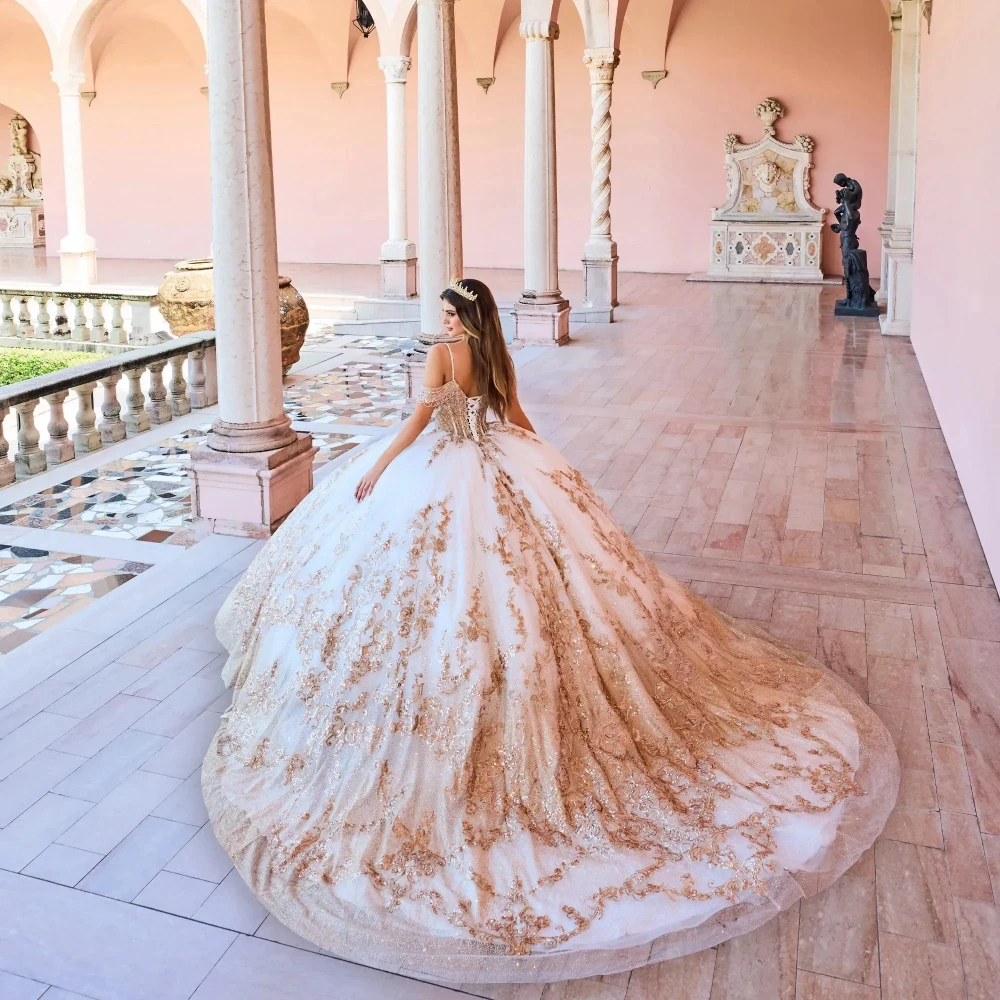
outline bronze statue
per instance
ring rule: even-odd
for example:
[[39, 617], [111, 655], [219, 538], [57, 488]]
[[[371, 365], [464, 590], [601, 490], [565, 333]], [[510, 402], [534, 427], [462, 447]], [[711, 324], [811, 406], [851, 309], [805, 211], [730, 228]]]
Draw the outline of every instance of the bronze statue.
[[878, 317], [879, 311], [875, 301], [875, 292], [871, 289], [866, 250], [860, 249], [857, 233], [861, 220], [860, 208], [863, 194], [860, 182], [839, 172], [833, 180], [838, 187], [836, 194], [837, 207], [835, 213], [838, 222], [831, 226], [832, 230], [840, 235], [840, 240], [847, 297], [837, 302], [835, 308], [835, 316]]

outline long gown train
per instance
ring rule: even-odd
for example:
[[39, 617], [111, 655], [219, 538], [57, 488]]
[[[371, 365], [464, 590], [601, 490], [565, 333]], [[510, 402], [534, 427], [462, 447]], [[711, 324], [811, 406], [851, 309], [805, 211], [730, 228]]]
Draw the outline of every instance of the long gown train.
[[354, 501], [355, 482], [387, 442], [359, 451], [304, 500], [255, 559], [218, 614], [217, 631], [230, 654], [224, 673], [234, 699], [207, 754], [202, 783], [214, 831], [254, 893], [290, 929], [338, 955], [370, 965], [458, 982], [552, 980], [611, 973], [703, 949], [758, 926], [795, 901], [827, 887], [853, 864], [880, 832], [897, 796], [898, 762], [885, 727], [848, 685], [789, 647], [730, 619], [660, 572], [638, 551], [582, 476], [535, 434], [486, 420], [484, 405], [451, 382], [424, 397], [437, 407], [435, 425], [391, 463], [367, 501]]

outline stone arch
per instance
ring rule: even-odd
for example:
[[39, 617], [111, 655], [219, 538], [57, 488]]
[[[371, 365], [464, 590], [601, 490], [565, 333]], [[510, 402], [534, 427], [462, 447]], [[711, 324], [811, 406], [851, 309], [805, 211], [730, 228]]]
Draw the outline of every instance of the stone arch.
[[40, 0], [11, 0], [25, 9], [39, 26], [46, 40], [50, 54], [53, 59], [56, 49], [57, 31]]
[[[101, 12], [112, 5], [117, 6], [122, 0], [77, 0], [66, 16], [54, 58], [56, 72], [75, 73], [86, 73], [89, 45], [96, 24]], [[176, 0], [190, 13], [198, 28], [207, 52], [207, 20], [205, 3], [201, 0]]]
[[375, 21], [379, 42], [380, 55], [387, 56], [409, 55], [416, 29], [417, 11], [417, 0], [364, 0]]

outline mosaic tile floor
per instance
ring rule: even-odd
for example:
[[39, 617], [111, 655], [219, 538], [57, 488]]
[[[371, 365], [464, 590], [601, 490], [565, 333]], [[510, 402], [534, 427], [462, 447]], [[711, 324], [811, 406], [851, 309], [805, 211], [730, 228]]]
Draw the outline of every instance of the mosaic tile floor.
[[285, 410], [294, 420], [336, 424], [341, 423], [377, 426], [388, 426], [400, 420], [405, 399], [406, 378], [404, 366], [364, 361], [356, 361], [337, 366], [319, 376], [301, 382], [285, 384]]
[[[204, 441], [209, 428], [207, 423], [27, 497], [0, 509], [0, 524], [67, 531], [152, 542], [191, 546], [209, 534], [209, 524], [191, 516], [191, 487], [188, 472], [191, 450]], [[329, 434], [316, 436], [315, 440], [320, 449], [315, 458], [315, 468], [327, 464], [367, 439], [364, 435]]]
[[418, 344], [417, 339], [405, 338], [348, 335], [337, 333], [332, 325], [308, 330], [304, 349], [311, 347], [334, 347], [352, 350], [360, 350], [382, 357], [390, 357], [401, 360], [412, 357]]
[[132, 579], [149, 568], [148, 564], [83, 555], [74, 555], [16, 546], [0, 545], [0, 654], [10, 651], [46, 629]]

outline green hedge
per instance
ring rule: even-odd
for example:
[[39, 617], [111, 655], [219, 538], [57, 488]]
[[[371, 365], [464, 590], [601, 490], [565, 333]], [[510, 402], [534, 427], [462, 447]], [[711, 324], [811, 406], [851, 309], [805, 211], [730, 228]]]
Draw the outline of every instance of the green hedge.
[[23, 380], [58, 371], [65, 368], [100, 359], [102, 355], [89, 353], [54, 350], [35, 350], [15, 348], [5, 349], [0, 348], [0, 386], [9, 385]]

